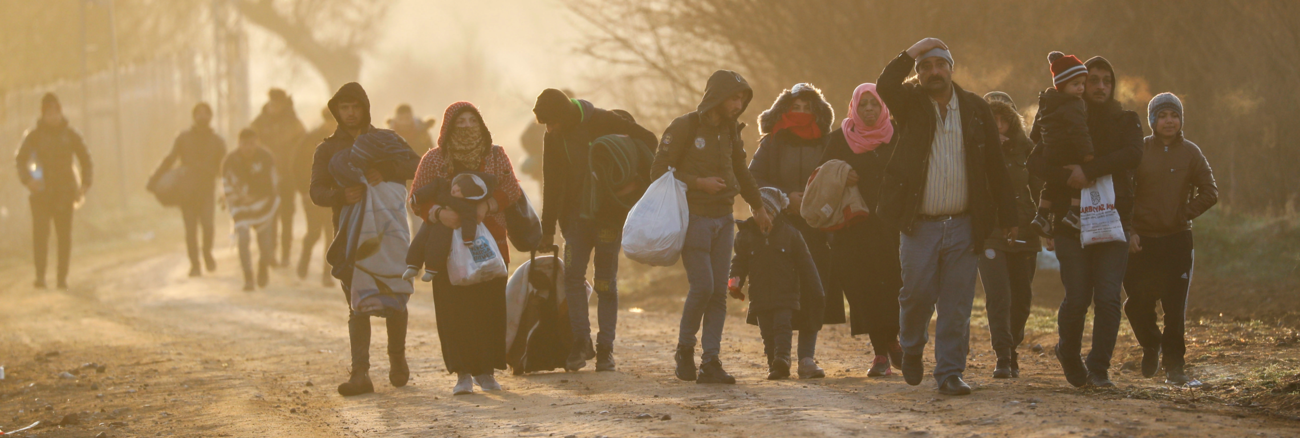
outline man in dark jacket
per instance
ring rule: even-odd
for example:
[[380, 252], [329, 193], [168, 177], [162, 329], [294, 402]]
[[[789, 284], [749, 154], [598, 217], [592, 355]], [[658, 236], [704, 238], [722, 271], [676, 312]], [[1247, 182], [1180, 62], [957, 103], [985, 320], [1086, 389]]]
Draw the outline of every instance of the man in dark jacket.
[[[902, 53], [885, 68], [877, 81], [878, 93], [897, 121], [902, 137], [886, 169], [877, 214], [902, 232], [900, 250], [903, 284], [900, 294], [900, 342], [904, 351], [903, 373], [908, 385], [920, 385], [923, 373], [922, 358], [929, 322], [937, 307], [934, 377], [941, 394], [966, 395], [972, 390], [962, 379], [969, 346], [969, 327], [978, 259], [983, 243], [997, 225], [1002, 226], [1004, 238], [1014, 239], [1017, 229], [1015, 198], [1008, 184], [996, 123], [986, 102], [978, 95], [966, 91], [951, 82], [953, 60], [943, 41], [927, 37]], [[916, 85], [903, 83], [915, 68], [919, 81]]]
[[[763, 207], [757, 184], [747, 168], [740, 131], [746, 126], [737, 120], [753, 97], [752, 89], [738, 73], [720, 69], [709, 78], [702, 100], [695, 111], [675, 119], [666, 130], [660, 143], [651, 172], [652, 178], [657, 178], [674, 166], [674, 177], [686, 184], [690, 219], [681, 258], [691, 286], [684, 304], [676, 353], [676, 375], [679, 379], [701, 383], [735, 383], [735, 378], [725, 372], [718, 357], [726, 313], [727, 282], [734, 239], [733, 203], [738, 193], [750, 206], [757, 224], [764, 234], [772, 228], [772, 218]], [[698, 378], [693, 349], [703, 323], [701, 340], [703, 353]]]
[[[311, 175], [314, 153], [320, 142], [335, 132], [337, 124], [328, 107], [323, 107], [321, 113], [322, 121], [321, 125], [308, 132], [295, 153], [292, 172], [293, 176], [292, 184], [304, 199], [310, 199]], [[325, 238], [323, 246], [327, 249], [333, 233], [331, 222], [331, 209], [309, 204], [304, 206], [304, 215], [306, 219], [306, 229], [302, 242], [301, 256], [297, 268], [298, 278], [306, 278], [314, 246], [323, 235]], [[330, 274], [330, 268], [324, 257], [325, 251], [322, 251], [322, 271], [321, 276], [322, 286], [333, 287], [333, 280]]]
[[[315, 205], [332, 208], [335, 233], [339, 225], [339, 213], [343, 206], [363, 201], [367, 189], [365, 185], [344, 186], [334, 178], [330, 171], [330, 161], [336, 153], [349, 150], [357, 136], [372, 129], [368, 96], [359, 84], [352, 82], [342, 86], [328, 102], [328, 107], [339, 126], [333, 134], [317, 146], [312, 166], [310, 189], [310, 197]], [[347, 396], [373, 392], [373, 385], [368, 374], [369, 365], [370, 325], [369, 316], [349, 311], [349, 330], [352, 360], [351, 379], [337, 388], [341, 395]], [[390, 365], [390, 383], [397, 387], [405, 386], [410, 372], [405, 360], [405, 341], [407, 326], [407, 313], [389, 315], [386, 319]], [[367, 181], [390, 181], [404, 184], [413, 177], [420, 158], [412, 153], [412, 159], [392, 162], [365, 170]], [[350, 278], [341, 278], [346, 302], [351, 303]]]
[[[22, 183], [29, 189], [33, 231], [33, 249], [36, 273], [34, 286], [39, 289], [46, 288], [45, 277], [50, 225], [53, 221], [58, 240], [57, 288], [67, 289], [66, 279], [70, 262], [72, 213], [92, 183], [93, 166], [86, 147], [78, 133], [70, 127], [62, 112], [60, 102], [54, 94], [48, 93], [42, 97], [41, 114], [35, 127], [27, 133], [15, 157], [17, 173]], [[73, 166], [74, 157], [79, 171], [75, 172]]]
[[[274, 158], [279, 180], [287, 182], [292, 174], [292, 157], [305, 132], [304, 126], [297, 116], [292, 99], [283, 89], [273, 88], [268, 91], [268, 101], [263, 107], [260, 114], [251, 122], [252, 129], [256, 131], [262, 145], [270, 151]], [[281, 203], [278, 212], [277, 234], [279, 235], [280, 259], [275, 265], [285, 267], [290, 266], [290, 257], [296, 189], [294, 185], [285, 183], [278, 186]]]
[[[616, 134], [626, 135], [640, 141], [648, 148], [658, 143], [655, 135], [641, 126], [583, 100], [571, 99], [558, 89], [546, 89], [538, 96], [534, 110], [538, 123], [546, 125], [543, 156], [543, 247], [553, 245], [556, 224], [559, 220], [565, 239], [566, 290], [582, 290], [589, 261], [595, 251], [593, 288], [599, 298], [598, 317], [600, 332], [593, 352], [586, 295], [578, 294], [568, 299], [570, 321], [575, 340], [566, 364], [566, 370], [575, 371], [585, 367], [585, 360], [596, 357], [596, 371], [613, 371], [615, 367], [612, 351], [617, 319], [617, 273], [619, 252], [621, 248], [622, 221], [614, 219], [585, 219], [580, 216], [581, 200], [589, 171], [588, 154], [592, 141], [605, 135]], [[625, 215], [612, 215], [620, 219]]]
[[[172, 151], [163, 159], [151, 178], [151, 182], [155, 181], [178, 164], [185, 169], [188, 194], [179, 205], [184, 223], [187, 252], [191, 264], [190, 277], [201, 276], [200, 253], [204, 264], [209, 272], [215, 271], [216, 263], [212, 253], [214, 230], [215, 181], [220, 176], [221, 164], [226, 154], [226, 146], [223, 139], [211, 128], [212, 110], [208, 103], [200, 102], [192, 110], [193, 126], [176, 138]], [[202, 230], [202, 246], [200, 247], [198, 236], [200, 226]]]
[[[1121, 284], [1125, 276], [1129, 254], [1126, 242], [1111, 242], [1081, 246], [1079, 230], [1061, 224], [1059, 219], [1065, 216], [1069, 203], [1068, 195], [1059, 199], [1050, 199], [1057, 222], [1053, 227], [1053, 240], [1065, 294], [1058, 313], [1059, 342], [1055, 350], [1068, 382], [1077, 387], [1088, 385], [1105, 387], [1114, 386], [1108, 377], [1108, 370], [1118, 333], [1121, 317]], [[1115, 77], [1113, 66], [1099, 55], [1084, 62], [1089, 72], [1084, 94], [1088, 116], [1088, 128], [1096, 157], [1087, 163], [1058, 167], [1048, 166], [1041, 143], [1030, 155], [1030, 173], [1050, 186], [1068, 186], [1069, 190], [1047, 191], [1059, 193], [1081, 190], [1106, 174], [1112, 176], [1116, 199], [1115, 204], [1126, 234], [1130, 233], [1134, 196], [1131, 173], [1142, 159], [1143, 133], [1136, 113], [1123, 109], [1114, 97]], [[1085, 364], [1081, 356], [1081, 346], [1086, 314], [1090, 305], [1095, 305], [1091, 351]]]

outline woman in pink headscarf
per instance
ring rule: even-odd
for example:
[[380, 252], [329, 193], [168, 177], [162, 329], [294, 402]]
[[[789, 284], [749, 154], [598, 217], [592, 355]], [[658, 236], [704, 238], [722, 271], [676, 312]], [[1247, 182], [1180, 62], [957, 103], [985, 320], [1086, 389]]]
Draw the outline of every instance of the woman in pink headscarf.
[[[865, 83], [856, 88], [849, 105], [849, 115], [836, 130], [828, 134], [829, 139], [821, 162], [837, 159], [847, 162], [851, 167], [848, 183], [857, 185], [866, 205], [873, 210], [866, 218], [833, 232], [831, 248], [834, 264], [831, 271], [849, 303], [852, 335], [868, 334], [876, 355], [867, 376], [876, 377], [891, 375], [891, 366], [901, 369], [902, 351], [898, 341], [899, 327], [899, 309], [898, 296], [901, 285], [901, 269], [898, 255], [899, 233], [873, 214], [881, 189], [881, 182], [885, 167], [894, 149], [896, 141], [895, 130], [889, 111], [877, 93], [875, 84]], [[838, 298], [827, 295], [828, 302]]]

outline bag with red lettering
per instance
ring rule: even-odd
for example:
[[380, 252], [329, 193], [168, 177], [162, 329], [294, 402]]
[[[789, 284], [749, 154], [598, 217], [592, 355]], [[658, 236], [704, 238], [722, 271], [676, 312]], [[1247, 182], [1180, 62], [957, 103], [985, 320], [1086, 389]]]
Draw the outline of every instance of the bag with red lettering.
[[1080, 243], [1085, 247], [1094, 244], [1109, 242], [1125, 242], [1126, 238], [1118, 211], [1115, 206], [1115, 196], [1112, 175], [1106, 175], [1096, 179], [1093, 185], [1082, 190], [1080, 201], [1080, 214], [1081, 224]]

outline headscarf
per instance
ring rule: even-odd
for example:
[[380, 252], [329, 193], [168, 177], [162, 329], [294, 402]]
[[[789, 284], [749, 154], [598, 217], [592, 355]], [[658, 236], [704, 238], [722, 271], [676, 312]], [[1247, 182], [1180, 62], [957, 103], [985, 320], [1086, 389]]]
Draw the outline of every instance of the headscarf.
[[[481, 168], [484, 158], [491, 147], [491, 136], [485, 125], [480, 112], [471, 102], [456, 102], [449, 106], [445, 112], [443, 122], [437, 143], [444, 151], [458, 170], [477, 170]], [[463, 112], [472, 112], [479, 119], [479, 126], [475, 129], [460, 128], [455, 126], [455, 121]]]
[[[890, 113], [888, 108], [880, 98], [874, 83], [865, 83], [858, 86], [855, 90], [849, 106], [849, 116], [842, 122], [841, 126], [844, 135], [851, 149], [855, 154], [859, 154], [874, 150], [880, 145], [893, 140], [894, 128], [890, 120]], [[867, 125], [860, 121], [857, 110], [861, 99], [866, 93], [870, 93], [881, 105], [881, 112], [873, 124]]]

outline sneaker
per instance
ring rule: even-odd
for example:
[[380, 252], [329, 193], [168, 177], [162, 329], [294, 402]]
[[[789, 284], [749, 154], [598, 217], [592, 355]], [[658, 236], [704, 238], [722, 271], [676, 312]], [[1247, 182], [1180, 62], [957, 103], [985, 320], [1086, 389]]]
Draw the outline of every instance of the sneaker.
[[1081, 222], [1079, 210], [1079, 207], [1072, 206], [1070, 209], [1062, 219], [1062, 223], [1077, 230], [1081, 230]]
[[675, 374], [678, 379], [685, 381], [693, 381], [697, 380], [697, 368], [694, 361], [694, 346], [686, 346], [678, 344], [675, 355], [676, 367]]
[[565, 371], [578, 371], [586, 366], [586, 350], [590, 348], [591, 342], [590, 338], [579, 336], [573, 341], [568, 357], [566, 358]]
[[1082, 387], [1087, 384], [1089, 375], [1081, 358], [1066, 359], [1060, 350], [1059, 342], [1054, 348], [1054, 353], [1061, 365], [1068, 383], [1075, 387]]
[[439, 274], [435, 271], [430, 270], [426, 270], [421, 278], [422, 281], [427, 282], [432, 282], [435, 277]]
[[453, 395], [465, 395], [473, 393], [474, 379], [469, 373], [458, 373], [458, 380], [453, 389]]
[[1108, 388], [1115, 387], [1115, 384], [1110, 380], [1106, 371], [1095, 372], [1089, 371], [1087, 375], [1087, 385], [1090, 386], [1102, 388]]
[[876, 355], [873, 361], [873, 365], [868, 372], [868, 377], [883, 377], [892, 375], [891, 364], [891, 358], [887, 355]]
[[1147, 378], [1153, 378], [1160, 368], [1160, 348], [1156, 348], [1144, 348], [1141, 366], [1142, 375]]
[[406, 385], [409, 379], [409, 368], [404, 355], [393, 355], [389, 354], [390, 364], [390, 372], [389, 376], [390, 382], [394, 387], [402, 387]]
[[998, 358], [993, 375], [994, 379], [1005, 379], [1013, 377], [1013, 372], [1011, 366], [1012, 359], [1008, 358]]
[[1046, 238], [1052, 238], [1052, 222], [1049, 214], [1044, 214], [1041, 210], [1034, 218], [1031, 223], [1035, 232], [1040, 236]]
[[339, 385], [337, 390], [341, 396], [352, 396], [374, 392], [373, 384], [370, 379], [366, 370], [358, 371], [354, 370], [351, 374], [349, 381]]
[[[731, 384], [736, 384], [736, 379], [725, 371], [718, 359], [702, 363], [700, 367], [700, 372], [696, 381], [697, 384], [708, 384], [712, 383]], [[782, 358], [777, 358], [773, 362], [780, 362]], [[788, 377], [788, 364], [786, 374]]]
[[598, 346], [596, 356], [596, 371], [601, 372], [616, 371], [616, 366], [612, 353], [612, 346]]
[[401, 277], [404, 280], [410, 281], [418, 275], [419, 271], [417, 267], [408, 265]]
[[[767, 380], [780, 380], [790, 378], [790, 367], [791, 365], [788, 358], [775, 358], [769, 365], [769, 375], [767, 376]], [[731, 383], [735, 383], [733, 378]]]
[[493, 372], [477, 376], [473, 376], [473, 381], [477, 383], [484, 391], [497, 391], [502, 389], [499, 383], [495, 380]]
[[811, 357], [808, 357], [799, 359], [798, 372], [799, 379], [806, 379], [825, 378], [825, 372], [822, 368], [818, 366], [816, 360]]

